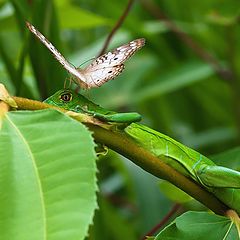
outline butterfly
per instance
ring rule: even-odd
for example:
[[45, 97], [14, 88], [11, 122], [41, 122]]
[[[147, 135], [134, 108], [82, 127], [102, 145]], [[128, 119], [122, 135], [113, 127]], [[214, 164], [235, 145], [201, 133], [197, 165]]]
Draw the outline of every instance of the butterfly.
[[117, 76], [123, 71], [124, 67], [124, 62], [134, 54], [138, 50], [144, 46], [145, 42], [145, 38], [140, 38], [132, 41], [115, 49], [111, 52], [102, 55], [93, 60], [91, 64], [84, 68], [77, 68], [73, 66], [69, 63], [55, 47], [31, 24], [28, 22], [26, 22], [26, 26], [51, 52], [53, 55], [68, 72], [74, 76], [73, 80], [77, 84], [82, 88], [87, 89], [93, 88], [95, 87], [99, 87], [109, 80], [113, 79]]

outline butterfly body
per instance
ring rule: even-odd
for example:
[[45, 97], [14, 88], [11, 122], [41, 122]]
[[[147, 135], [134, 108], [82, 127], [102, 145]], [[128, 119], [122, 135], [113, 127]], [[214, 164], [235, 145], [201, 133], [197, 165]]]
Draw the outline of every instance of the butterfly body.
[[123, 71], [124, 67], [124, 62], [129, 58], [139, 49], [145, 44], [145, 39], [141, 38], [132, 41], [127, 44], [121, 46], [112, 51], [102, 55], [93, 60], [91, 64], [84, 68], [77, 68], [68, 62], [56, 48], [32, 25], [30, 23], [26, 22], [28, 29], [49, 49], [53, 55], [60, 63], [70, 74], [74, 76], [73, 80], [77, 84], [82, 88], [87, 89], [99, 87], [106, 82], [116, 77]]

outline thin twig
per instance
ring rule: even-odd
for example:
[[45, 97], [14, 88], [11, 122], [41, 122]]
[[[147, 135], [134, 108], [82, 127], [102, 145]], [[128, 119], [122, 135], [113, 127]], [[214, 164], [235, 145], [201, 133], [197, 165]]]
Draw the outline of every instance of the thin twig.
[[224, 68], [215, 57], [204, 49], [187, 34], [180, 29], [166, 16], [162, 13], [160, 8], [150, 0], [141, 0], [142, 3], [145, 8], [146, 9], [156, 18], [164, 22], [167, 27], [173, 32], [187, 45], [202, 59], [206, 62], [210, 64], [218, 75], [223, 79], [229, 81], [233, 80], [233, 76], [232, 72], [228, 69]]
[[176, 203], [168, 213], [161, 221], [160, 223], [159, 223], [150, 230], [142, 239], [143, 240], [147, 239], [148, 236], [151, 236], [155, 234], [157, 230], [158, 230], [164, 226], [174, 214], [178, 211], [181, 206], [180, 204]]
[[112, 38], [115, 33], [120, 27], [123, 23], [125, 19], [129, 13], [130, 10], [133, 4], [134, 0], [129, 0], [127, 5], [126, 8], [123, 13], [120, 17], [111, 31], [108, 36], [105, 42], [103, 47], [98, 56], [100, 56], [105, 53], [108, 46]]

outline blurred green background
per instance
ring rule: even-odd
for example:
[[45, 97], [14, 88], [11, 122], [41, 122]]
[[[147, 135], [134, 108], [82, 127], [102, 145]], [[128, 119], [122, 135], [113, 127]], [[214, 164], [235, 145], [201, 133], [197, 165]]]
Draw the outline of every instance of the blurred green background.
[[[89, 98], [106, 108], [117, 111], [138, 111], [143, 117], [143, 123], [182, 142], [208, 156], [239, 146], [240, 138], [240, 58], [240, 0], [204, 0], [200, 1], [180, 0], [160, 0], [156, 1], [136, 0], [122, 25], [114, 35], [108, 50], [140, 37], [146, 38], [146, 45], [130, 59], [126, 63], [126, 68], [120, 76], [100, 88], [81, 92]], [[108, 35], [128, 4], [128, 1], [106, 0], [12, 0], [8, 1], [0, 0], [0, 82], [5, 84], [11, 94], [38, 100], [42, 100], [64, 86], [64, 80], [70, 76], [47, 50], [25, 27], [25, 19], [35, 25], [73, 65], [78, 66], [98, 55]], [[100, 209], [96, 214], [89, 239], [137, 239], [153, 227], [170, 209], [173, 204], [159, 189], [158, 180], [115, 153], [111, 152], [98, 162], [100, 191], [99, 196]], [[167, 16], [167, 23], [156, 18], [156, 15]], [[195, 204], [184, 205], [184, 209], [201, 207]], [[176, 28], [187, 34], [187, 39], [192, 41], [186, 43], [186, 35], [178, 34]], [[156, 5], [153, 9], [152, 4]]]

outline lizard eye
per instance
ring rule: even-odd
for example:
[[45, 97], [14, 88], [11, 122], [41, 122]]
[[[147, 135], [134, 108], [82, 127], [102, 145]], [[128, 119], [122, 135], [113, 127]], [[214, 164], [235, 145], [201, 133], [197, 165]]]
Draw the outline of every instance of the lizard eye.
[[65, 102], [68, 102], [72, 100], [72, 94], [70, 93], [63, 93], [62, 95], [61, 93], [60, 99]]

